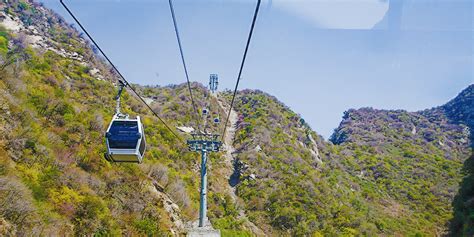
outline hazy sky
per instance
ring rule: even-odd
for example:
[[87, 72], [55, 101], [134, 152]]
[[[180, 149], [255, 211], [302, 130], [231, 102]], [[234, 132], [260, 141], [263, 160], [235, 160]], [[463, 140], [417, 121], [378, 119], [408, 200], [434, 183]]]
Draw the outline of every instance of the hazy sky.
[[[341, 119], [342, 114], [346, 109], [370, 106], [381, 109], [403, 109], [414, 111], [440, 105], [446, 102], [468, 85], [474, 83], [474, 0], [264, 0], [239, 88], [260, 89], [276, 96], [296, 112], [301, 114], [314, 130], [328, 138]], [[164, 85], [181, 83], [185, 81], [167, 0], [65, 0], [128, 80], [135, 83]], [[256, 0], [175, 0], [174, 4], [191, 80], [207, 84], [210, 73], [219, 73], [220, 89], [234, 87]], [[46, 6], [55, 10], [72, 22], [60, 5], [58, 0], [45, 0]]]

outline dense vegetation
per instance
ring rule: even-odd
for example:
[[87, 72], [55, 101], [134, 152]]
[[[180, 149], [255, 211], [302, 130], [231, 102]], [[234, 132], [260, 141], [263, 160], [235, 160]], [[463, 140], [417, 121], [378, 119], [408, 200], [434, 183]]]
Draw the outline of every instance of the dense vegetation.
[[[5, 232], [20, 235], [30, 235], [54, 233], [97, 234], [142, 234], [166, 235], [183, 231], [183, 226], [177, 226], [178, 221], [190, 221], [196, 218], [197, 210], [198, 160], [196, 155], [187, 152], [186, 146], [177, 140], [134, 98], [126, 93], [123, 101], [125, 112], [132, 114], [138, 113], [144, 115], [147, 138], [149, 144], [146, 163], [142, 165], [111, 165], [102, 158], [104, 149], [102, 134], [113, 112], [115, 88], [110, 84], [116, 80], [109, 67], [98, 59], [77, 32], [65, 24], [63, 19], [39, 5], [10, 0], [5, 11], [19, 18], [25, 26], [32, 26], [45, 41], [42, 46], [34, 49], [28, 41], [28, 35], [1, 30], [2, 42], [10, 42], [13, 46], [8, 49], [6, 43], [2, 45], [5, 70], [1, 73], [2, 105], [2, 147], [1, 186], [3, 190], [0, 194], [2, 203], [10, 202], [18, 194], [24, 205], [15, 202], [2, 208], [2, 227], [6, 226]], [[195, 126], [187, 90], [184, 85], [160, 87], [135, 87], [140, 94], [154, 99], [152, 106], [159, 114], [166, 114], [165, 120], [172, 126]], [[217, 228], [224, 233], [248, 235], [237, 215], [235, 205], [223, 190], [215, 189], [213, 183], [226, 184], [226, 176], [211, 179], [210, 211], [209, 215]], [[200, 108], [208, 101], [201, 85], [193, 84], [197, 94], [195, 98]], [[181, 208], [168, 213], [163, 195], [167, 196]], [[222, 169], [218, 156], [211, 156], [215, 170]], [[222, 127], [207, 126], [211, 130], [223, 129]], [[215, 98], [209, 106], [217, 108]]]
[[[450, 202], [456, 193], [458, 185], [462, 177], [461, 169], [463, 161], [469, 156], [469, 131], [465, 125], [451, 122], [445, 114], [437, 114], [439, 109], [414, 113], [403, 111], [387, 111], [368, 108], [347, 111], [341, 124], [331, 139], [335, 145], [325, 143], [305, 125], [303, 120], [275, 99], [259, 91], [242, 91], [236, 108], [241, 115], [236, 143], [240, 151], [238, 158], [245, 168], [243, 180], [238, 187], [238, 193], [245, 201], [249, 216], [262, 226], [269, 225], [267, 231], [275, 230], [293, 235], [316, 233], [339, 235], [373, 235], [441, 234], [452, 215]], [[316, 137], [322, 164], [307, 150], [311, 147], [308, 135]], [[249, 178], [252, 173], [256, 179]]]
[[[209, 216], [215, 228], [221, 229], [223, 236], [252, 236], [248, 223], [253, 223], [270, 236], [313, 236], [444, 235], [449, 225], [452, 235], [474, 235], [474, 173], [471, 146], [474, 111], [474, 86], [470, 86], [446, 105], [419, 112], [389, 111], [366, 108], [346, 111], [342, 122], [328, 143], [314, 132], [301, 117], [273, 97], [260, 91], [245, 90], [238, 93], [235, 109], [239, 116], [233, 145], [235, 149], [233, 164], [229, 167], [223, 152], [211, 155], [210, 162]], [[132, 95], [125, 93], [123, 100], [124, 111], [134, 116], [140, 114], [143, 118], [148, 144], [145, 162], [141, 165], [107, 163], [104, 158], [103, 133], [113, 113], [116, 75], [94, 52], [86, 40], [60, 17], [38, 4], [15, 0], [3, 2], [5, 16], [19, 21], [25, 28], [14, 31], [0, 27], [0, 235], [32, 236], [61, 234], [66, 235], [174, 235], [185, 230], [181, 223], [196, 220], [198, 207], [199, 157], [187, 151], [187, 147], [176, 138]], [[133, 85], [140, 94], [153, 99], [152, 108], [172, 126], [196, 126], [186, 85], [154, 86]], [[210, 117], [225, 117], [225, 111], [214, 97], [210, 97], [202, 85], [193, 83], [198, 108], [211, 107], [214, 113]], [[230, 92], [224, 92], [219, 95], [221, 102], [230, 102]], [[222, 131], [224, 124], [207, 126], [212, 131]], [[181, 139], [186, 139], [185, 134], [175, 131]], [[230, 192], [235, 185], [237, 197]]]
[[466, 175], [462, 182], [460, 190], [453, 202], [454, 210], [454, 217], [451, 223], [450, 229], [452, 234], [455, 236], [474, 236], [474, 153], [469, 159], [465, 161], [463, 171]]
[[[33, 5], [19, 1], [9, 1], [5, 11], [21, 20], [26, 25], [33, 26], [46, 41], [47, 48], [32, 48], [27, 35], [7, 31], [0, 27], [0, 49], [2, 64], [0, 87], [0, 204], [0, 224], [3, 234], [20, 235], [51, 235], [55, 233], [83, 235], [94, 233], [108, 235], [124, 234], [131, 235], [139, 234], [168, 235], [172, 229], [183, 231], [174, 225], [173, 220], [163, 206], [163, 197], [157, 194], [164, 191], [181, 208], [177, 214], [184, 220], [192, 220], [196, 218], [198, 199], [198, 174], [194, 171], [198, 164], [197, 156], [188, 152], [184, 144], [177, 142], [176, 138], [134, 98], [126, 93], [123, 99], [124, 110], [132, 115], [143, 114], [149, 146], [145, 164], [139, 166], [126, 164], [114, 165], [105, 161], [102, 156], [105, 149], [103, 142], [103, 132], [113, 113], [115, 88], [111, 82], [115, 80], [108, 67], [98, 59], [77, 32], [66, 25], [61, 18], [38, 5]], [[172, 86], [161, 88], [137, 88], [141, 93], [148, 94], [155, 90], [159, 91], [158, 105], [169, 121], [180, 120], [183, 124], [190, 120], [190, 108], [188, 101], [181, 101], [186, 90], [185, 86]], [[80, 56], [72, 57], [57, 52], [76, 52]], [[98, 78], [95, 69], [99, 69], [103, 79]], [[210, 206], [218, 212], [221, 207]]]

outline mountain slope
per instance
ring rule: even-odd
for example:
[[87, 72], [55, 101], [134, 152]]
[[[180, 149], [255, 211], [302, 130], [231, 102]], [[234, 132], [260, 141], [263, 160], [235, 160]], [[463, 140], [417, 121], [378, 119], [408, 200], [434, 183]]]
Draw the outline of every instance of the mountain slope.
[[333, 142], [340, 145], [353, 154], [356, 159], [346, 159], [346, 168], [354, 173], [358, 172], [378, 184], [379, 189], [384, 190], [399, 203], [416, 212], [413, 214], [416, 220], [428, 220], [428, 223], [419, 223], [428, 227], [425, 231], [435, 230], [439, 234], [445, 231], [446, 222], [452, 217], [452, 208], [450, 204], [457, 192], [459, 183], [464, 174], [460, 171], [463, 163], [471, 154], [469, 124], [472, 117], [473, 89], [471, 85], [450, 102], [443, 106], [418, 112], [376, 110], [368, 108], [346, 112], [343, 121], [332, 137]]
[[[181, 215], [192, 216], [196, 211], [196, 195], [188, 191], [197, 188], [197, 184], [182, 179], [196, 175], [190, 170], [194, 157], [187, 153], [180, 155], [181, 161], [168, 166], [186, 147], [175, 142], [170, 133], [155, 119], [150, 116], [144, 118], [150, 143], [154, 146], [160, 141], [159, 154], [151, 148], [147, 156], [150, 162], [142, 166], [110, 164], [103, 159], [103, 132], [113, 112], [114, 86], [104, 78], [115, 79], [109, 72], [109, 67], [96, 58], [83, 39], [59, 17], [40, 6], [17, 1], [9, 1], [5, 10], [9, 14], [3, 15], [11, 31], [1, 30], [2, 39], [8, 40], [8, 51], [2, 54], [3, 66], [0, 84], [2, 150], [0, 202], [12, 205], [1, 205], [2, 226], [8, 226], [6, 231], [12, 235], [27, 236], [63, 234], [67, 235], [112, 234], [155, 234], [180, 231], [172, 217], [172, 213], [164, 208], [166, 199], [157, 195], [153, 183], [158, 182], [181, 207]], [[124, 108], [126, 113], [138, 112], [146, 115], [147, 111], [132, 97], [125, 95], [124, 104], [131, 106]]]
[[[0, 99], [0, 159], [0, 203], [12, 203], [0, 207], [0, 225], [6, 234], [25, 236], [64, 234], [87, 235], [93, 234], [116, 235], [166, 235], [183, 233], [188, 222], [196, 220], [198, 208], [199, 162], [198, 154], [188, 153], [187, 146], [174, 137], [136, 98], [125, 93], [123, 98], [124, 112], [134, 115], [140, 114], [144, 121], [148, 144], [145, 163], [141, 165], [111, 164], [103, 159], [104, 146], [103, 133], [113, 114], [116, 77], [109, 66], [96, 56], [87, 41], [60, 17], [39, 4], [20, 1], [3, 2], [0, 23], [1, 44]], [[135, 89], [152, 101], [151, 106], [172, 126], [196, 126], [192, 114], [187, 88], [184, 84], [161, 87], [143, 87], [136, 85]], [[250, 235], [240, 217], [233, 211], [235, 204], [223, 190], [216, 190], [209, 195], [209, 207], [211, 220], [225, 233]], [[209, 101], [202, 85], [193, 84], [195, 99], [201, 109]], [[216, 180], [210, 180], [211, 189], [214, 182], [227, 183], [226, 177], [220, 177]], [[211, 131], [222, 131], [222, 127], [208, 126]], [[211, 108], [220, 108], [215, 99], [211, 101]], [[212, 163], [218, 160], [219, 154], [211, 156]], [[187, 137], [176, 130], [182, 140]], [[216, 111], [224, 116], [222, 109]]]
[[[241, 182], [237, 187], [238, 195], [244, 199], [250, 217], [269, 232], [280, 235], [284, 233], [296, 235], [318, 232], [325, 234], [406, 235], [411, 233], [440, 234], [446, 230], [446, 224], [452, 214], [450, 203], [456, 193], [462, 176], [461, 171], [462, 163], [470, 155], [469, 144], [469, 131], [465, 125], [452, 123], [449, 118], [428, 111], [416, 112], [374, 110], [369, 108], [346, 111], [343, 121], [332, 137], [334, 145], [326, 143], [307, 127], [302, 119], [274, 98], [258, 91], [244, 91], [239, 94], [235, 110], [241, 115], [235, 141], [238, 153]], [[316, 149], [312, 147], [309, 135], [316, 138]], [[315, 157], [316, 151], [321, 155]]]

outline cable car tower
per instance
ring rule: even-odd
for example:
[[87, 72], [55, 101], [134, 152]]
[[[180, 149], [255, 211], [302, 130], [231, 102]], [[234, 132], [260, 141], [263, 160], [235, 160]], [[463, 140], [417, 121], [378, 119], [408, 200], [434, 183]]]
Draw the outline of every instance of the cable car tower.
[[[205, 227], [207, 223], [207, 167], [208, 153], [213, 152], [219, 152], [222, 145], [222, 143], [219, 139], [220, 135], [208, 133], [206, 129], [208, 122], [207, 120], [211, 118], [210, 103], [211, 98], [208, 96], [208, 108], [203, 108], [202, 113], [204, 121], [205, 126], [204, 131], [200, 131], [196, 133], [191, 134], [192, 138], [187, 141], [188, 146], [190, 151], [195, 152], [199, 152], [201, 155], [201, 170], [200, 174], [201, 176], [200, 199], [199, 219], [199, 223], [198, 227]], [[213, 95], [218, 91], [217, 90], [218, 79], [217, 74], [210, 74], [210, 78], [209, 89]], [[220, 122], [219, 117], [213, 119], [213, 123], [217, 126]]]
[[[118, 96], [115, 98], [117, 103], [115, 114], [106, 133], [106, 139], [107, 149], [106, 158], [115, 162], [130, 162], [141, 163], [143, 158], [146, 147], [146, 143], [144, 129], [139, 116], [134, 119], [130, 119], [127, 114], [121, 114], [120, 107], [121, 102], [120, 97], [125, 87], [134, 93], [138, 98], [163, 125], [180, 141], [183, 141], [150, 106], [129, 83], [97, 43], [62, 0], [59, 0], [61, 4], [95, 46], [118, 75], [120, 77], [118, 87]], [[197, 128], [197, 132], [192, 134], [192, 138], [186, 141], [190, 151], [201, 152], [201, 178], [200, 207], [199, 224], [200, 230], [189, 232], [187, 236], [220, 236], [220, 232], [212, 229], [202, 228], [208, 223], [206, 214], [207, 210], [207, 158], [209, 152], [218, 152], [222, 145], [218, 135], [207, 132], [207, 121], [210, 117], [208, 108], [203, 108], [202, 113], [205, 124], [203, 131], [200, 130], [200, 117], [193, 95], [179, 33], [173, 6], [172, 0], [168, 0], [181, 57], [192, 104], [195, 114]], [[242, 59], [235, 87], [225, 121], [221, 137], [225, 137], [230, 115], [233, 107], [246, 58], [261, 3], [261, 0], [257, 0], [257, 3]], [[214, 96], [217, 91], [218, 79], [218, 74], [211, 74], [210, 77], [209, 89]], [[214, 124], [220, 124], [219, 116], [213, 120]], [[210, 109], [210, 101], [208, 106]]]
[[201, 153], [201, 177], [200, 200], [199, 219], [199, 223], [198, 227], [205, 227], [207, 220], [207, 161], [209, 152], [216, 152], [220, 151], [222, 143], [219, 139], [219, 135], [207, 133], [197, 134], [199, 133], [193, 133], [191, 139], [187, 141], [190, 151], [198, 152]]

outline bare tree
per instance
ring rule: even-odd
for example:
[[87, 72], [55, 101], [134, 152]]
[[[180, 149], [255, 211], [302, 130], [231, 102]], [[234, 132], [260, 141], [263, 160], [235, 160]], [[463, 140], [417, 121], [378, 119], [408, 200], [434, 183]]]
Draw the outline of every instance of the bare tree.
[[150, 167], [150, 170], [148, 174], [151, 178], [157, 181], [162, 187], [166, 187], [168, 184], [168, 169], [167, 167], [160, 164], [155, 164]]
[[12, 224], [16, 226], [19, 235], [25, 235], [27, 230], [31, 228], [33, 224], [37, 221], [36, 211], [32, 202], [31, 193], [22, 183], [14, 178], [8, 177], [0, 177], [0, 215], [7, 221]]
[[180, 206], [187, 207], [190, 205], [190, 199], [187, 193], [186, 188], [184, 182], [180, 179], [178, 179], [169, 186], [166, 191], [172, 196], [173, 200], [175, 200]]

